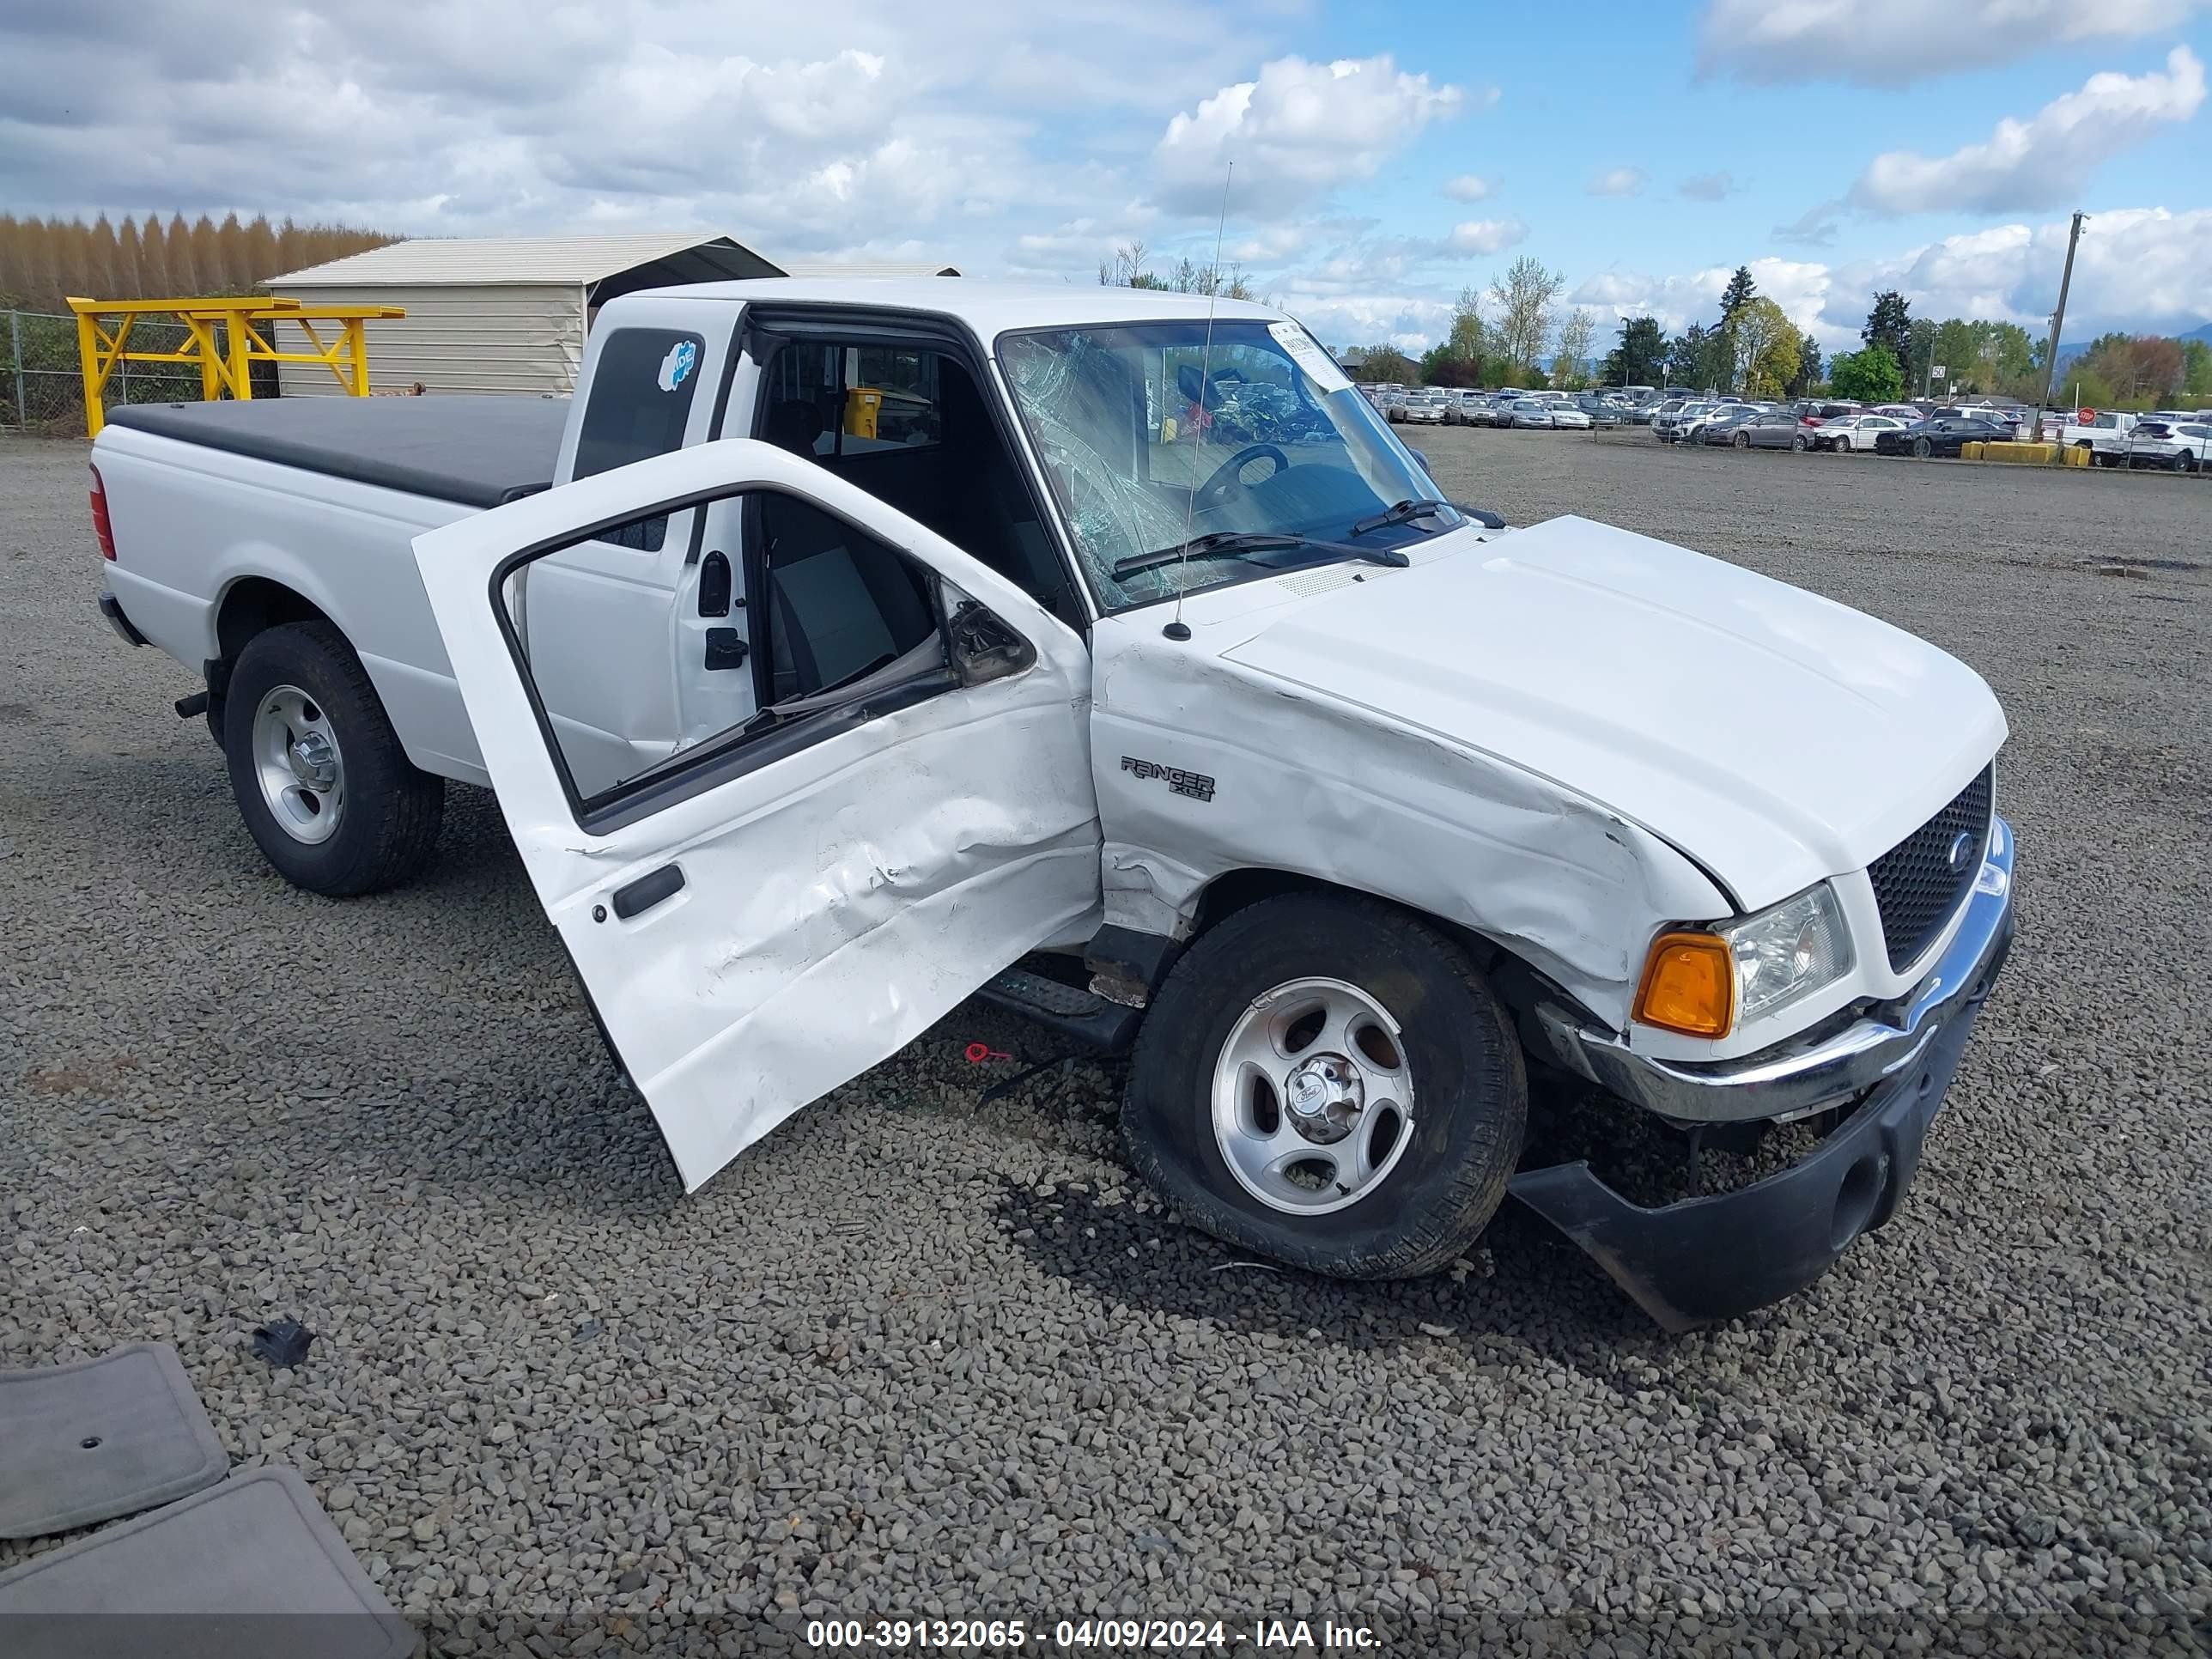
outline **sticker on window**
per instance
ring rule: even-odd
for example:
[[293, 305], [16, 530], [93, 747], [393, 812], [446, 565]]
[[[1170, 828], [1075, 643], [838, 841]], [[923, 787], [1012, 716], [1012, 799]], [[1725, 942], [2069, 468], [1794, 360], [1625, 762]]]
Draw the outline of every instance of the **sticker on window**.
[[672, 346], [662, 361], [658, 377], [658, 386], [662, 392], [673, 392], [682, 386], [695, 367], [699, 349], [694, 341], [684, 339]]
[[1299, 325], [1289, 321], [1269, 325], [1268, 332], [1307, 375], [1316, 382], [1324, 394], [1346, 389], [1352, 384], [1334, 361], [1313, 339]]

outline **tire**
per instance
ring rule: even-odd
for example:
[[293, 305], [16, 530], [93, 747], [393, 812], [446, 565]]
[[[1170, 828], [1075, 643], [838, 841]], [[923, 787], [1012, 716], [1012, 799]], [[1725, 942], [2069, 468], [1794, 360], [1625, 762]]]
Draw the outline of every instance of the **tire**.
[[2173, 462], [2173, 471], [2183, 473], [2192, 473], [2198, 469], [2199, 463], [2191, 453], [2185, 452], [2177, 455]]
[[[1474, 1243], [1503, 1200], [1525, 1136], [1527, 1085], [1523, 1058], [1508, 1018], [1466, 953], [1428, 925], [1387, 904], [1350, 896], [1297, 894], [1256, 902], [1210, 929], [1184, 954], [1152, 1002], [1132, 1060], [1121, 1123], [1130, 1163], [1190, 1224], [1237, 1247], [1306, 1271], [1345, 1279], [1406, 1279], [1442, 1269]], [[1237, 1053], [1284, 1053], [1261, 1000], [1275, 991], [1291, 1036], [1299, 1035], [1298, 998], [1310, 995], [1378, 1008], [1396, 1030], [1364, 1015], [1350, 1022], [1367, 1042], [1347, 1041], [1362, 1104], [1352, 1110], [1351, 1133], [1316, 1151], [1295, 1119], [1283, 1089], [1237, 1084]], [[1305, 1154], [1301, 1163], [1328, 1165], [1328, 1176], [1301, 1193], [1284, 1177], [1231, 1169], [1230, 1148], [1249, 1162]], [[1273, 1059], [1294, 1085], [1310, 1066], [1345, 1099], [1313, 1036], [1304, 1058]], [[1344, 1161], [1364, 1149], [1373, 1172], [1362, 1176]], [[1394, 1127], [1383, 1090], [1405, 1097]], [[1271, 1118], [1277, 1135], [1295, 1138], [1262, 1151]]]
[[1912, 453], [1917, 459], [1929, 459], [1933, 455], [1933, 446], [1926, 437], [1915, 439], [1912, 447]]
[[1739, 431], [1733, 435], [1731, 441], [1734, 447], [1740, 449], [1747, 449], [1750, 446], [1750, 440], [1747, 433]]
[[1833, 452], [1841, 454], [1847, 454], [1852, 452], [1852, 443], [1849, 435], [1840, 435], [1834, 441]]
[[[442, 818], [444, 781], [410, 763], [370, 680], [343, 635], [325, 622], [300, 622], [271, 628], [251, 640], [237, 659], [225, 698], [224, 744], [234, 793], [248, 830], [272, 866], [295, 885], [330, 897], [353, 896], [400, 885], [422, 872], [434, 857]], [[315, 769], [301, 745], [319, 736], [331, 785], [309, 787], [307, 779]]]
[[1792, 447], [1795, 451], [1801, 453], [1805, 452], [1809, 447], [1809, 441], [1804, 434], [1799, 434], [1793, 438]]

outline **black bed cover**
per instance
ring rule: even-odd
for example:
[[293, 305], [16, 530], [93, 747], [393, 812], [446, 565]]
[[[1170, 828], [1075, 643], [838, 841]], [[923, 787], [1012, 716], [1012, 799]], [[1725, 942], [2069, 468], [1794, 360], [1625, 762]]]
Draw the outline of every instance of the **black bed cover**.
[[312, 471], [472, 507], [487, 507], [551, 484], [568, 405], [568, 398], [477, 395], [359, 398], [343, 396], [129, 405], [110, 411], [106, 423]]

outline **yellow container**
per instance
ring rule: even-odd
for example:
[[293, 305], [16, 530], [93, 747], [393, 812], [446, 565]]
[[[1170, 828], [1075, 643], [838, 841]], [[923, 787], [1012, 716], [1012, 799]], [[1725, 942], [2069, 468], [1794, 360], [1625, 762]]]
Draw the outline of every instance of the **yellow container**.
[[2085, 468], [2090, 465], [2092, 452], [2087, 448], [2069, 447], [2062, 451], [2058, 459], [2062, 464], [2068, 466]]
[[1969, 461], [1979, 461], [1984, 459], [1985, 451], [1990, 446], [1982, 441], [1967, 441], [1961, 446], [1961, 459]]
[[871, 439], [877, 437], [882, 397], [881, 392], [872, 388], [855, 387], [848, 391], [846, 405], [844, 429], [847, 435]]

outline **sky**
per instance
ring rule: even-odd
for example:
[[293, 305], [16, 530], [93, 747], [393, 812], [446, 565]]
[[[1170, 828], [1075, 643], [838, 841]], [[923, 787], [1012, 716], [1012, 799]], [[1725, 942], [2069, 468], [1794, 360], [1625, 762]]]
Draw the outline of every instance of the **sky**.
[[1828, 351], [1854, 347], [1875, 291], [1897, 287], [1918, 314], [2011, 319], [2040, 334], [2055, 301], [2070, 211], [2087, 211], [2067, 319], [2069, 343], [2109, 328], [2182, 332], [2212, 321], [2212, 119], [2204, 112], [2212, 0], [1583, 0], [1574, 7], [1192, 0], [858, 0], [775, 8], [725, 0], [385, 0], [369, 10], [338, 1], [0, 0], [0, 210], [27, 214], [257, 212], [429, 235], [702, 229], [777, 255], [952, 261], [970, 275], [1089, 284], [1115, 249], [1142, 242], [1155, 269], [1214, 251], [1330, 344], [1429, 344], [1446, 331], [1454, 299], [1527, 254], [1564, 276], [1565, 303], [1595, 312], [1602, 344], [1621, 316], [1654, 313], [1669, 331], [1714, 317], [1729, 271], [1739, 264]]

